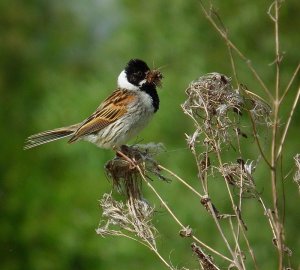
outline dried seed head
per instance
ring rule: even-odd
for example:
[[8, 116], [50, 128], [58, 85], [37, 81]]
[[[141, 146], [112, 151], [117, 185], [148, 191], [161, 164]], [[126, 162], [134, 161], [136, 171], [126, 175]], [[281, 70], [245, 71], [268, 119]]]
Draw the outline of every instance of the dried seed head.
[[210, 166], [211, 164], [209, 156], [208, 156], [206, 152], [205, 154], [204, 152], [203, 157], [200, 161], [199, 167], [201, 171], [202, 172], [206, 171]]
[[188, 226], [186, 227], [185, 228], [180, 230], [179, 235], [182, 237], [191, 237], [192, 235], [192, 229]]
[[[293, 254], [292, 250], [290, 248], [283, 244], [282, 248], [283, 250], [287, 255], [287, 256], [291, 257]], [[272, 242], [276, 248], [277, 246], [278, 248], [278, 241], [275, 237], [274, 239], [273, 237]]]
[[202, 269], [209, 270], [215, 270], [219, 269], [214, 263], [213, 257], [204, 253], [204, 252], [196, 243], [192, 243], [191, 246], [192, 250], [196, 255], [202, 268]]
[[272, 125], [271, 118], [270, 118], [272, 111], [270, 105], [262, 98], [256, 94], [248, 90], [246, 86], [244, 85], [240, 85], [240, 89], [243, 94], [244, 98], [244, 109], [250, 111], [254, 119], [253, 120], [258, 124], [265, 124], [268, 126]]
[[222, 167], [218, 169], [228, 183], [233, 186], [238, 187], [236, 188], [242, 189], [242, 193], [245, 197], [245, 195], [249, 196], [253, 196], [257, 195], [256, 188], [252, 174], [255, 168], [253, 165], [253, 162], [249, 162], [245, 163], [242, 159], [238, 159], [237, 163], [224, 163]]
[[[100, 202], [100, 206], [103, 211], [102, 215], [103, 219], [99, 226], [96, 233], [104, 237], [104, 236], [108, 235], [121, 236], [128, 236], [132, 237], [132, 233], [136, 237], [138, 241], [142, 241], [149, 244], [149, 243], [154, 247], [156, 247], [155, 238], [156, 231], [155, 227], [151, 223], [151, 221], [153, 216], [154, 208], [149, 205], [145, 200], [131, 199], [124, 203], [113, 199], [112, 194], [104, 194]], [[104, 225], [100, 225], [104, 223]]]
[[[241, 85], [238, 89], [234, 89], [231, 84], [231, 79], [224, 75], [216, 72], [207, 74], [190, 83], [186, 91], [187, 99], [182, 106], [183, 112], [192, 118], [196, 126], [198, 135], [204, 135], [206, 141], [210, 140], [214, 142], [208, 150], [211, 151], [221, 150], [223, 144], [232, 146], [236, 141], [238, 136], [246, 140], [249, 134], [245, 133], [245, 126], [241, 124], [241, 120], [249, 118], [249, 113], [242, 113], [246, 111], [251, 113], [251, 119], [256, 123], [270, 125], [270, 118], [271, 110], [269, 105], [261, 98], [257, 95], [247, 90], [246, 87]], [[250, 120], [248, 126], [252, 126]], [[194, 141], [189, 139], [189, 143]], [[192, 139], [194, 135], [189, 138]]]
[[234, 91], [231, 85], [231, 79], [222, 74], [216, 73], [211, 73], [201, 77], [197, 80], [191, 83], [186, 91], [188, 98], [187, 102], [183, 104], [183, 108], [187, 110], [191, 110], [193, 114], [199, 113], [199, 109], [204, 111], [206, 114], [206, 118], [212, 118], [213, 116], [226, 114], [227, 110], [234, 109], [239, 111], [243, 101], [242, 97]]
[[[119, 191], [123, 191], [128, 197], [133, 196], [136, 198], [141, 198], [142, 191], [141, 190], [141, 184], [140, 173], [137, 166], [142, 170], [146, 177], [150, 178], [149, 174], [153, 174], [157, 176], [163, 180], [167, 180], [161, 173], [156, 161], [152, 158], [156, 155], [164, 151], [164, 146], [161, 144], [156, 144], [151, 143], [144, 145], [122, 146], [120, 150], [128, 159], [128, 160], [121, 156], [117, 156], [113, 159], [107, 162], [105, 166], [105, 170], [107, 175], [109, 179], [111, 179], [113, 184]], [[132, 162], [127, 161], [131, 160]]]
[[[218, 218], [220, 217], [220, 213], [219, 212], [215, 206], [211, 201], [211, 199], [207, 196], [203, 196], [200, 201], [203, 206], [204, 206], [208, 213], [210, 213], [212, 215], [214, 212], [214, 215]], [[212, 212], [213, 210], [213, 213]]]
[[[197, 128], [199, 129], [199, 133], [202, 133], [209, 137], [210, 139], [229, 144], [232, 139], [231, 133], [236, 124], [234, 117], [240, 117], [243, 104], [243, 98], [235, 91], [233, 89], [231, 85], [231, 79], [222, 74], [216, 73], [210, 73], [199, 78], [198, 80], [191, 82], [186, 91], [188, 98], [182, 106], [184, 112], [190, 116], [196, 123]], [[236, 112], [235, 116], [231, 116], [232, 112]]]
[[111, 194], [105, 194], [100, 201], [100, 205], [103, 211], [102, 218], [97, 233], [102, 236], [110, 235], [127, 237], [143, 243], [151, 249], [156, 249], [156, 242], [155, 240], [156, 228], [151, 224], [154, 211], [154, 207], [150, 206], [147, 201], [142, 198], [141, 171], [144, 176], [150, 178], [148, 174], [155, 174], [161, 179], [165, 179], [161, 174], [158, 165], [152, 157], [164, 150], [163, 144], [150, 144], [144, 145], [122, 146], [114, 159], [110, 160], [105, 167], [107, 175], [112, 181], [119, 191], [123, 191], [126, 196], [125, 202], [115, 200]]

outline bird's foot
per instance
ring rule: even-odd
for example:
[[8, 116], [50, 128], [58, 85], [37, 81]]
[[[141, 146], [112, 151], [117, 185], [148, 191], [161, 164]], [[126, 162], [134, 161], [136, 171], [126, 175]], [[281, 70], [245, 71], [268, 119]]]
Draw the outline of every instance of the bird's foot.
[[116, 150], [116, 154], [117, 156], [122, 158], [128, 162], [129, 164], [129, 168], [133, 170], [134, 169], [137, 167], [137, 163], [135, 159], [134, 158], [130, 158], [126, 153], [129, 153], [128, 148], [126, 145], [122, 145], [124, 146], [121, 146], [120, 150]]

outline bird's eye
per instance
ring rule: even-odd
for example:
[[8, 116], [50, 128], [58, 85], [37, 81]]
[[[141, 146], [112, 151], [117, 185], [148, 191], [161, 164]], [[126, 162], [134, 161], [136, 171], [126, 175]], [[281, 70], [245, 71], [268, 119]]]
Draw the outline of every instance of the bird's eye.
[[138, 71], [136, 74], [137, 77], [142, 77], [143, 75], [142, 71]]

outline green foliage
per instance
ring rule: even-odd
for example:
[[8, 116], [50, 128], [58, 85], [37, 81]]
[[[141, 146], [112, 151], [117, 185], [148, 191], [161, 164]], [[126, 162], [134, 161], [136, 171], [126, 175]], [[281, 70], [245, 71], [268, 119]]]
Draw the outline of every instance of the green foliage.
[[[88, 116], [115, 87], [117, 75], [130, 58], [142, 58], [151, 65], [162, 66], [164, 77], [163, 88], [160, 92], [161, 108], [150, 125], [143, 131], [137, 140], [163, 142], [168, 150], [159, 157], [160, 162], [180, 175], [184, 175], [195, 188], [199, 187], [193, 158], [187, 148], [184, 134], [192, 131], [192, 125], [179, 107], [186, 97], [184, 91], [192, 80], [213, 70], [233, 77], [226, 46], [204, 18], [197, 1], [165, 0], [139, 1], [135, 0], [111, 1], [53, 1], [37, 0], [24, 2], [15, 0], [0, 2], [0, 117], [2, 125], [0, 136], [1, 145], [0, 168], [0, 240], [0, 269], [142, 269], [163, 269], [162, 265], [150, 251], [125, 239], [101, 239], [95, 233], [100, 217], [98, 199], [111, 188], [103, 169], [105, 162], [112, 157], [113, 151], [102, 150], [83, 142], [71, 146], [61, 141], [24, 152], [22, 148], [24, 139], [32, 133], [77, 122]], [[274, 65], [268, 65], [274, 61], [274, 35], [273, 26], [266, 13], [270, 4], [260, 0], [235, 2], [231, 0], [215, 2], [233, 40], [252, 62], [272, 90], [274, 85]], [[211, 227], [211, 222], [199, 202], [177, 183], [167, 184], [157, 181], [156, 187], [186, 224], [199, 224], [196, 230], [206, 241], [220, 250], [224, 249], [222, 241]], [[284, 89], [299, 61], [300, 25], [298, 18], [299, 0], [292, 0], [282, 4], [280, 22], [280, 35], [284, 56], [281, 85]], [[179, 228], [167, 217], [163, 209], [156, 217], [157, 226], [164, 240], [158, 240], [164, 256], [171, 259], [174, 265], [180, 267], [196, 260], [192, 257], [188, 241], [177, 236]], [[285, 192], [289, 199], [286, 214], [287, 245], [294, 251], [293, 259], [295, 266], [300, 255], [300, 238], [296, 236], [299, 229], [295, 218], [298, 214], [298, 190], [292, 183], [287, 183]], [[294, 165], [292, 158], [299, 150], [294, 146], [298, 144], [299, 126], [292, 124], [283, 158], [283, 175], [287, 174]], [[257, 232], [258, 224], [268, 220], [257, 220], [250, 201], [246, 219], [251, 240], [264, 238], [266, 242], [271, 242], [271, 235], [267, 232]], [[238, 61], [239, 80], [255, 93], [264, 95], [244, 62]], [[272, 259], [276, 250], [259, 247], [258, 259], [261, 269], [274, 269], [275, 263]], [[256, 176], [263, 193], [269, 194], [270, 183], [266, 183], [266, 172], [259, 167]], [[228, 206], [222, 190], [218, 190], [220, 201], [218, 207], [225, 211]], [[292, 90], [281, 115], [286, 116], [294, 95]], [[292, 123], [299, 123], [300, 113], [298, 109]], [[148, 201], [156, 201], [149, 191]], [[245, 142], [249, 147], [247, 151], [251, 153], [252, 143]], [[299, 76], [295, 84], [299, 84]]]

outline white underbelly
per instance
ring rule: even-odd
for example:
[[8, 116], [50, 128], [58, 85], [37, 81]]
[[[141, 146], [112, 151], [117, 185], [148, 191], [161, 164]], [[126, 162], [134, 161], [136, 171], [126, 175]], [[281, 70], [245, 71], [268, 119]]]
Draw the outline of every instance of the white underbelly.
[[109, 148], [118, 147], [122, 145], [127, 143], [130, 139], [134, 138], [140, 131], [144, 129], [151, 119], [154, 113], [144, 111], [139, 114], [135, 114], [133, 115], [129, 113], [124, 115], [121, 119], [113, 123], [96, 133], [88, 135], [83, 139], [90, 142], [91, 142], [102, 148]]

